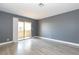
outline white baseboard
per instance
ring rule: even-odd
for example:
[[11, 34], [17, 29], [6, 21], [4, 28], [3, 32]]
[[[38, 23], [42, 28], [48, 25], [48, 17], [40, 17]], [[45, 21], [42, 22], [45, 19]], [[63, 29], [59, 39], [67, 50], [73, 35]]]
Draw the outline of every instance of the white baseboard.
[[79, 44], [78, 43], [74, 43], [65, 41], [54, 39], [42, 37], [36, 36], [39, 38], [49, 40], [56, 42], [58, 42], [70, 45], [79, 47]]
[[10, 41], [8, 42], [0, 43], [0, 45], [8, 44], [13, 42], [14, 41]]

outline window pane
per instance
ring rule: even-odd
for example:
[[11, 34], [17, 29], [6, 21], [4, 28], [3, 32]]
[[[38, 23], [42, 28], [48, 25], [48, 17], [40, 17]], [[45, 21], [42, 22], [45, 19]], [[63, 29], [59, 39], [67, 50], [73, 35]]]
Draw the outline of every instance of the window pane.
[[23, 26], [23, 22], [18, 22], [18, 38], [23, 38], [23, 33], [24, 29]]
[[25, 22], [25, 37], [31, 37], [31, 22]]

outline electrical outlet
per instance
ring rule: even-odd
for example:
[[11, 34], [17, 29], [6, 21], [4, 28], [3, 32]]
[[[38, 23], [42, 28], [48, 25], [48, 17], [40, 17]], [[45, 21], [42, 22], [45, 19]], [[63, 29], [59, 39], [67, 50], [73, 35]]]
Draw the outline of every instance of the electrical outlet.
[[7, 38], [7, 42], [8, 41], [11, 39]]

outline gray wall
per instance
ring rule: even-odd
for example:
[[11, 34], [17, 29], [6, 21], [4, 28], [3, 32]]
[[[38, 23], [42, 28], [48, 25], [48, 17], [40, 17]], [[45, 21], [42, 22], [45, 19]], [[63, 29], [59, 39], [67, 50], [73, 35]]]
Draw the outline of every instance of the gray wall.
[[13, 21], [12, 20], [13, 16], [5, 13], [0, 12], [0, 43], [5, 42], [6, 42], [9, 37], [10, 41], [12, 40], [13, 34], [12, 36], [13, 26], [12, 28], [13, 24]]
[[[0, 43], [7, 42], [8, 41], [12, 41], [13, 39], [12, 40], [13, 36], [13, 16], [17, 17], [21, 20], [26, 21], [24, 20], [28, 21], [31, 21], [32, 23], [32, 36], [37, 36], [38, 32], [37, 31], [37, 25], [39, 24], [35, 23], [38, 21], [32, 19], [20, 16], [8, 13], [0, 11]], [[11, 40], [6, 40], [9, 38]]]
[[51, 17], [46, 18], [39, 21], [39, 36], [50, 38], [60, 40], [71, 42], [75, 43], [79, 43], [79, 10], [74, 10], [76, 11], [70, 11], [72, 12], [65, 13]]
[[32, 36], [38, 36], [38, 20], [34, 20], [36, 21], [32, 21]]

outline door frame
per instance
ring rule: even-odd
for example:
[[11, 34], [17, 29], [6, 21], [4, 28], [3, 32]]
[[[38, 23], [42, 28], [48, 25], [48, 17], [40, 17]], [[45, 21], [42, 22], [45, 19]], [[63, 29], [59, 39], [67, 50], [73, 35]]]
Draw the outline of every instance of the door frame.
[[[13, 17], [13, 42], [18, 42], [18, 24], [19, 18], [15, 17]], [[32, 36], [32, 22], [30, 20], [31, 26], [31, 37], [28, 38], [31, 38]]]
[[29, 37], [26, 37], [25, 30], [26, 32], [25, 27], [26, 25], [24, 24], [29, 23], [32, 25], [32, 24], [31, 21], [24, 21], [18, 20], [18, 22], [23, 22], [23, 31], [24, 29], [23, 34], [23, 38], [21, 39], [27, 38], [31, 38], [32, 36], [32, 26], [31, 27], [31, 31], [30, 29], [31, 32]]
[[13, 42], [18, 42], [18, 18], [17, 17], [13, 17]]

